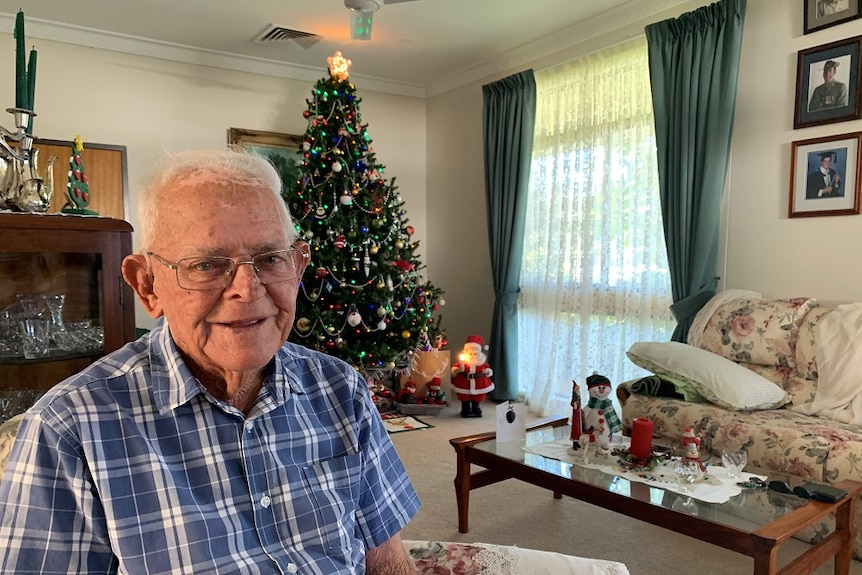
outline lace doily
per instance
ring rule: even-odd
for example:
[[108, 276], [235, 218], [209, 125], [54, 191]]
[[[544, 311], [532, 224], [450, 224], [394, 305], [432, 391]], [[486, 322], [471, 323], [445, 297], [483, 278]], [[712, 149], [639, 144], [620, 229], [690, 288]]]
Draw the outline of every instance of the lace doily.
[[477, 544], [477, 546], [483, 548], [474, 557], [474, 561], [482, 566], [482, 570], [479, 575], [518, 575], [518, 558], [510, 548]]
[[470, 544], [450, 542], [430, 541], [426, 542], [404, 541], [405, 548], [411, 556], [417, 575], [561, 575], [566, 574], [589, 575], [630, 575], [624, 564], [611, 561], [590, 559], [515, 547], [478, 543]]

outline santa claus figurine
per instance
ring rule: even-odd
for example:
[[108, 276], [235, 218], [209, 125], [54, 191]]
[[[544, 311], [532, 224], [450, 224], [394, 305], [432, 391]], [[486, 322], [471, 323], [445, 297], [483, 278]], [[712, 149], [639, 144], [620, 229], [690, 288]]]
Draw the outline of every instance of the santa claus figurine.
[[572, 408], [571, 429], [570, 438], [572, 442], [572, 450], [576, 451], [580, 450], [580, 439], [583, 432], [583, 412], [581, 403], [580, 388], [576, 381], [572, 379], [572, 395], [570, 405]]
[[474, 335], [468, 337], [459, 355], [459, 360], [452, 365], [452, 375], [451, 388], [455, 393], [462, 406], [461, 417], [468, 418], [475, 418], [482, 417], [482, 411], [479, 405], [485, 398], [486, 394], [496, 388], [490, 378], [494, 373], [486, 361], [487, 357], [485, 352], [488, 348], [481, 336]]

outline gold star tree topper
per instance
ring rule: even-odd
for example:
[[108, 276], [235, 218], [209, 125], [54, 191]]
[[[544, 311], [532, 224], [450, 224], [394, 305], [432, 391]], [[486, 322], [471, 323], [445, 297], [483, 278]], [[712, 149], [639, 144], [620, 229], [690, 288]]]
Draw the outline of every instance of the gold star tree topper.
[[340, 51], [336, 51], [334, 55], [327, 58], [330, 74], [333, 79], [343, 81], [349, 79], [349, 69], [352, 64], [351, 60], [344, 57]]

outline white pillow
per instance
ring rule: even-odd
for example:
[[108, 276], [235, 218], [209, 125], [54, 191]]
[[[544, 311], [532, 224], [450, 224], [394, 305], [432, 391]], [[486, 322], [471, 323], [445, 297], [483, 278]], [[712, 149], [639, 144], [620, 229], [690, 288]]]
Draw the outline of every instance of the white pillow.
[[792, 399], [781, 387], [748, 369], [714, 353], [679, 342], [637, 342], [628, 350], [627, 355], [633, 363], [673, 383], [688, 398], [686, 391], [693, 390], [709, 402], [727, 409], [740, 410], [773, 409], [786, 404]]

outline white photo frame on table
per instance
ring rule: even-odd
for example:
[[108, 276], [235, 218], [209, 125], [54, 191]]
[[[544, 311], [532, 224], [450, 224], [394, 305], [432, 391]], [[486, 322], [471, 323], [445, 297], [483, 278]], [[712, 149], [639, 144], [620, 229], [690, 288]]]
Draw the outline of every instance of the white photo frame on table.
[[[789, 209], [788, 214], [790, 218], [844, 215], [858, 215], [860, 211], [860, 166], [862, 166], [862, 132], [857, 132], [792, 142]], [[814, 176], [820, 168], [820, 161], [825, 154], [830, 156], [830, 166], [840, 177], [842, 191], [830, 197], [822, 196], [808, 192], [809, 176]]]
[[508, 400], [496, 406], [495, 410], [496, 432], [496, 442], [501, 443], [524, 440], [526, 435], [526, 405], [523, 403], [513, 403]]

